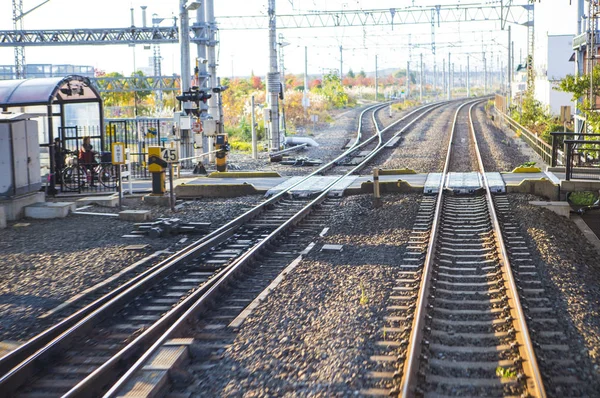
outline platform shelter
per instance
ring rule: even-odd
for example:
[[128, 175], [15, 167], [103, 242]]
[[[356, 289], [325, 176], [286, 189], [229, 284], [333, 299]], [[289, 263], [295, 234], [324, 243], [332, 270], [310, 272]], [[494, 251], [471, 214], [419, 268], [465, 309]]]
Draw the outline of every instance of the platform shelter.
[[[75, 75], [71, 75], [64, 77], [40, 78], [17, 80], [8, 80], [0, 81], [0, 111], [18, 112], [36, 115], [39, 129], [40, 155], [42, 182], [46, 182], [49, 175], [55, 175], [54, 139], [59, 137], [63, 150], [77, 151], [81, 145], [83, 136], [90, 136], [93, 147], [100, 151], [104, 149], [103, 106], [100, 94], [87, 77]], [[55, 179], [49, 179], [53, 190]]]

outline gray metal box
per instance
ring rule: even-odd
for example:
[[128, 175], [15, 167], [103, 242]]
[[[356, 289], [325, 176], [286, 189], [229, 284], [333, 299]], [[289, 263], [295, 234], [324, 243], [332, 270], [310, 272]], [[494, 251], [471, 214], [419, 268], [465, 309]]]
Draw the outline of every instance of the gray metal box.
[[40, 159], [40, 153], [37, 122], [29, 119], [29, 115], [25, 114], [3, 113], [0, 117], [0, 171], [0, 200], [37, 191], [41, 188]]

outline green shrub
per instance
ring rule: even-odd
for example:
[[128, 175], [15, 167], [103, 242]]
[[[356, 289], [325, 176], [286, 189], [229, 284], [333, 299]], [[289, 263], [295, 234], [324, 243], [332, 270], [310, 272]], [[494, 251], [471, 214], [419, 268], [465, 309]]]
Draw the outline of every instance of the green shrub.
[[230, 147], [233, 150], [243, 152], [252, 152], [252, 145], [250, 142], [246, 142], [237, 140], [231, 140], [233, 141], [229, 141]]

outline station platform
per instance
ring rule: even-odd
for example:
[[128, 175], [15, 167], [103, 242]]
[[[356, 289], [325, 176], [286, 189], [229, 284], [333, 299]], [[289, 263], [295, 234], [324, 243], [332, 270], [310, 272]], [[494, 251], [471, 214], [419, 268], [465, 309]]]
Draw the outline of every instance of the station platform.
[[[229, 197], [247, 194], [264, 194], [268, 196], [276, 194], [298, 183], [292, 190], [292, 195], [307, 196], [321, 193], [332, 184], [340, 176], [315, 176], [304, 182], [298, 184], [304, 177], [263, 177], [217, 178], [205, 177], [189, 178], [179, 182], [175, 189], [178, 198], [208, 197]], [[529, 173], [486, 173], [486, 177], [494, 193], [514, 192], [535, 194], [546, 197], [550, 200], [559, 200], [561, 181], [553, 172], [543, 172]], [[431, 194], [437, 193], [442, 173], [416, 173], [405, 174], [380, 175], [381, 192], [409, 192]], [[369, 175], [346, 177], [334, 185], [331, 196], [339, 196], [373, 192], [373, 177]], [[444, 184], [445, 188], [461, 193], [473, 192], [483, 187], [483, 178], [478, 172], [470, 173], [450, 173]]]

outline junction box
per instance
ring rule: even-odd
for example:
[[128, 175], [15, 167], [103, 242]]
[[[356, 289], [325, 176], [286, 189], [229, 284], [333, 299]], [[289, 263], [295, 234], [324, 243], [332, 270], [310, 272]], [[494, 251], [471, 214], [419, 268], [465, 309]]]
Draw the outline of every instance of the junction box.
[[17, 196], [39, 191], [41, 187], [40, 156], [40, 151], [38, 135], [38, 126], [36, 121], [30, 120], [31, 116], [23, 113], [0, 113], [0, 171], [0, 200], [13, 198]]

